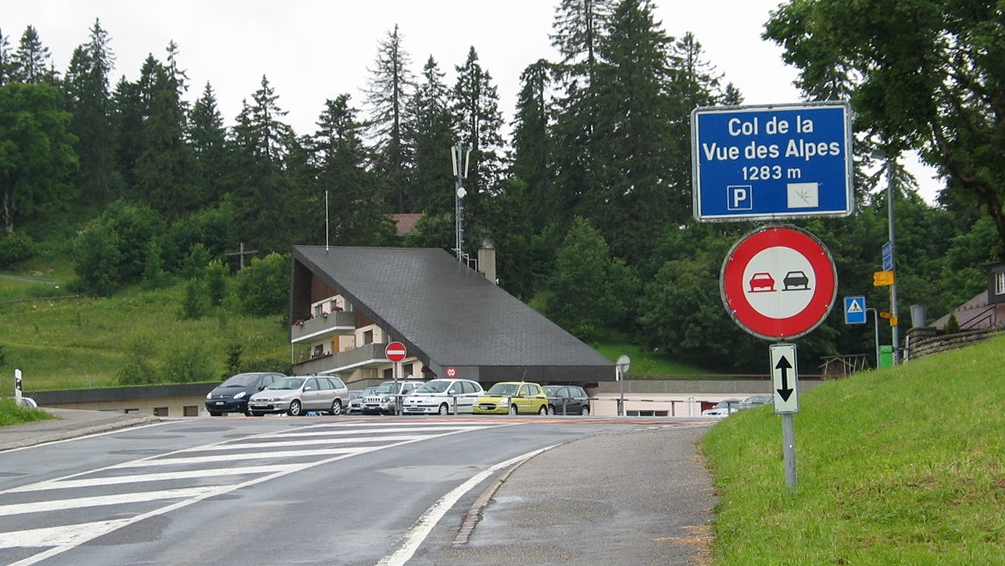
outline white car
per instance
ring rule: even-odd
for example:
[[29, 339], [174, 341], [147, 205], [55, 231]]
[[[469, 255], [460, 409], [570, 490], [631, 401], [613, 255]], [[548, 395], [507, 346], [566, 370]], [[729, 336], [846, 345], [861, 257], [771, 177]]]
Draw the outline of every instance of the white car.
[[456, 413], [472, 413], [472, 408], [478, 396], [482, 394], [484, 390], [479, 383], [465, 379], [456, 379], [442, 378], [428, 381], [403, 399], [403, 414], [437, 414], [444, 415]]
[[340, 378], [333, 376], [294, 376], [280, 379], [264, 390], [253, 395], [248, 402], [250, 413], [255, 416], [262, 416], [267, 413], [286, 413], [291, 416], [302, 416], [310, 412], [325, 412], [335, 415], [340, 415], [348, 402], [349, 392], [348, 388]]
[[701, 412], [702, 416], [708, 416], [722, 418], [738, 411], [741, 401], [740, 399], [727, 399], [719, 402], [711, 408]]

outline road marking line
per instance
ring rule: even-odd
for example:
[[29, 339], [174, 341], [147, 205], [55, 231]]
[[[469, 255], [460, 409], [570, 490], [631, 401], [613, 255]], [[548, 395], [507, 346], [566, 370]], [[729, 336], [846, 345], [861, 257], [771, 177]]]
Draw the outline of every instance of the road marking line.
[[10, 489], [5, 493], [17, 493], [63, 489], [71, 489], [136, 483], [190, 479], [195, 478], [199, 479], [211, 477], [244, 475], [272, 473], [302, 466], [286, 464], [280, 465], [250, 466], [246, 467], [211, 469], [204, 469], [166, 473], [154, 473], [138, 475], [96, 477], [87, 479], [61, 480], [46, 481]]
[[168, 490], [150, 491], [101, 496], [61, 499], [57, 500], [5, 505], [0, 505], [0, 516], [6, 516], [92, 507], [107, 505], [113, 505], [170, 499], [181, 499], [195, 497], [216, 490], [217, 486], [211, 487], [181, 488]]
[[529, 452], [511, 459], [494, 465], [472, 477], [445, 495], [427, 510], [404, 536], [401, 546], [393, 553], [384, 557], [376, 566], [404, 566], [429, 534], [434, 527], [457, 501], [465, 494], [497, 471], [523, 462], [558, 445], [557, 444]]

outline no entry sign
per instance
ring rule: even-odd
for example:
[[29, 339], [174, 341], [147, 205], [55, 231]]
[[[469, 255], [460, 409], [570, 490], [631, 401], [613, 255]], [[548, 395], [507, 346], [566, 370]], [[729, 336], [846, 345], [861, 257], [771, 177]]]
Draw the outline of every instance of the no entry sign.
[[407, 352], [405, 346], [399, 342], [390, 342], [385, 349], [385, 355], [388, 360], [395, 363], [401, 362], [406, 358]]
[[740, 240], [727, 255], [722, 268], [720, 282], [723, 301], [728, 313], [742, 328], [756, 336], [770, 340], [791, 339], [804, 335], [818, 326], [828, 315], [835, 301], [837, 286], [836, 270], [829, 252], [815, 236], [799, 228], [787, 226], [769, 226], [752, 232]]

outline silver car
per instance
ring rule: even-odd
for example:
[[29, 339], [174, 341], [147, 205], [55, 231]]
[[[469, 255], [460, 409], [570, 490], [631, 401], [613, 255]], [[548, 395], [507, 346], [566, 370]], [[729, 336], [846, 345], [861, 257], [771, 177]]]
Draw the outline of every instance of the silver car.
[[267, 413], [286, 413], [291, 416], [301, 416], [311, 412], [325, 412], [335, 415], [339, 415], [348, 402], [349, 390], [345, 383], [337, 376], [294, 376], [282, 379], [260, 392], [253, 395], [249, 400], [249, 410], [253, 416], [262, 416]]
[[427, 382], [403, 399], [403, 414], [436, 414], [445, 415], [453, 413], [472, 413], [472, 406], [479, 395], [483, 393], [482, 385], [474, 381], [463, 379], [448, 379], [442, 378], [432, 380]]
[[386, 381], [377, 386], [373, 392], [363, 398], [362, 409], [362, 414], [395, 414], [396, 400], [397, 396], [406, 396], [423, 383], [418, 380], [398, 380], [396, 381]]

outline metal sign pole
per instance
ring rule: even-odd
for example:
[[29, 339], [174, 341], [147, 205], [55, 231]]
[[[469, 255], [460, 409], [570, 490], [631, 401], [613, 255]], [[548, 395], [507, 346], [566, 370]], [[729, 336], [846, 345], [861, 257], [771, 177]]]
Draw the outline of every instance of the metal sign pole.
[[20, 405], [22, 397], [22, 373], [20, 369], [14, 369], [15, 385], [15, 404]]
[[797, 484], [795, 457], [795, 444], [794, 419], [792, 413], [786, 413], [781, 415], [782, 421], [783, 447], [783, 454], [785, 470], [786, 485], [790, 488], [795, 488]]

